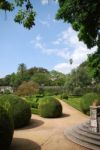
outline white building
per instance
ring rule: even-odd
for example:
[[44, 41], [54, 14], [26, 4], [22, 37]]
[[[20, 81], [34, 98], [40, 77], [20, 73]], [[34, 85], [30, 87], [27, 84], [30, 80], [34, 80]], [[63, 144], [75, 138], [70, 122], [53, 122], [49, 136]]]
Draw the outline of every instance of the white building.
[[10, 86], [0, 86], [0, 93], [6, 93], [4, 92], [9, 91], [11, 93], [13, 93], [13, 88]]

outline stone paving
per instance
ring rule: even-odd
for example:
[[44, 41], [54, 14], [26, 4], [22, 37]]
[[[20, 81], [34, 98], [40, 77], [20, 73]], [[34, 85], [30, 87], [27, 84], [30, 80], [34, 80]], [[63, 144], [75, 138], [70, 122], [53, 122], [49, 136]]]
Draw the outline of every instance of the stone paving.
[[64, 131], [67, 129], [68, 129], [74, 125], [76, 125], [85, 121], [88, 120], [88, 117], [77, 110], [73, 108], [67, 104], [65, 102], [61, 101], [63, 108], [63, 116], [60, 118], [51, 119], [43, 118], [37, 115], [32, 115], [32, 117], [30, 125], [26, 127], [19, 130], [17, 130], [14, 132], [14, 136], [11, 148], [11, 150], [88, 150], [88, 149], [72, 142], [65, 137], [64, 135]]

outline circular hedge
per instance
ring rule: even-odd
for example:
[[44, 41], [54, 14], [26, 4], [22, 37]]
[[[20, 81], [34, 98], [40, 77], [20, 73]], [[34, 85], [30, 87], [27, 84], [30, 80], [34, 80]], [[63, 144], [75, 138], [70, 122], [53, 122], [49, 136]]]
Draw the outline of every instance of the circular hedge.
[[31, 110], [30, 106], [26, 101], [22, 99], [17, 96], [13, 95], [2, 95], [4, 96], [0, 96], [0, 101], [9, 101], [9, 104], [10, 102], [12, 108], [12, 112], [14, 123], [14, 128], [19, 128], [24, 126], [28, 124], [30, 120], [31, 116]]
[[0, 105], [0, 150], [8, 150], [10, 147], [13, 136], [14, 128], [12, 119], [7, 110], [6, 110], [2, 107]]
[[88, 115], [90, 114], [90, 107], [93, 103], [94, 101], [98, 100], [98, 95], [95, 93], [89, 93], [85, 94], [82, 98], [81, 103], [81, 108], [83, 112], [84, 113]]
[[62, 114], [62, 106], [60, 102], [54, 98], [52, 97], [47, 97], [47, 98], [40, 100], [38, 110], [39, 108], [39, 112], [40, 116], [47, 118], [53, 118], [60, 117]]

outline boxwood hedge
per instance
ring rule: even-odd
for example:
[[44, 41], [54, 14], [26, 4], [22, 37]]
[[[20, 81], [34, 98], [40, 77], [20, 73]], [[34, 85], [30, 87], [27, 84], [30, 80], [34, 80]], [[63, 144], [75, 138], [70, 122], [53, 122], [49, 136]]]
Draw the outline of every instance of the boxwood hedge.
[[2, 102], [6, 103], [4, 102], [9, 101], [9, 104], [10, 102], [12, 108], [12, 112], [14, 123], [14, 128], [19, 128], [24, 126], [28, 124], [30, 120], [31, 116], [31, 109], [29, 104], [24, 100], [17, 96], [13, 95], [2, 95], [4, 96], [0, 96], [0, 103]]
[[47, 118], [53, 118], [60, 117], [62, 114], [62, 106], [60, 102], [54, 98], [52, 97], [45, 97], [44, 99], [40, 100], [38, 110], [39, 108], [39, 112], [40, 116]]

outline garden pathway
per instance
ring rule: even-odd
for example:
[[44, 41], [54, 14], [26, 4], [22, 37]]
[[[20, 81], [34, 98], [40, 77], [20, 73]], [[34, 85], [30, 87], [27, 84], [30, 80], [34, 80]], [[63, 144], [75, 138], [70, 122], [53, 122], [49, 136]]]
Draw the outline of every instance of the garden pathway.
[[63, 113], [64, 115], [60, 118], [53, 119], [49, 119], [43, 118], [37, 115], [32, 115], [32, 119], [30, 125], [26, 127], [19, 130], [15, 130], [14, 135], [13, 141], [12, 143], [11, 150], [87, 150], [87, 149], [72, 142], [65, 138], [63, 133], [66, 128], [70, 128], [72, 126], [85, 121], [89, 118], [88, 117], [77, 110], [73, 108], [67, 104], [65, 102], [61, 101], [63, 108]]

